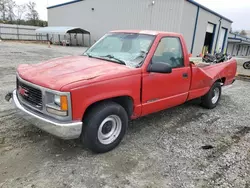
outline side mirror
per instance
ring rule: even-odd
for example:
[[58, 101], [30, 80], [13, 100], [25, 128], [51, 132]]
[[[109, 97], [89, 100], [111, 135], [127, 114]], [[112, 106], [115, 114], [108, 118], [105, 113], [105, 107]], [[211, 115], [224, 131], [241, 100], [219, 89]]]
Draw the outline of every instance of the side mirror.
[[172, 72], [172, 68], [169, 64], [161, 62], [154, 62], [156, 63], [151, 63], [148, 68], [148, 72], [164, 73], [170, 73]]

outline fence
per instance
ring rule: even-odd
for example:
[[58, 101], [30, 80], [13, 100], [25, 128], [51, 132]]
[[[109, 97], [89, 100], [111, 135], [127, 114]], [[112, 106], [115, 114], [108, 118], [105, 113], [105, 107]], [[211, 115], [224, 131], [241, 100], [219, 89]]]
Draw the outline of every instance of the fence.
[[36, 35], [35, 30], [41, 27], [29, 26], [23, 25], [1, 24], [0, 24], [0, 39], [5, 40], [19, 40], [38, 41], [46, 41], [48, 40], [48, 36], [46, 35], [37, 34]]

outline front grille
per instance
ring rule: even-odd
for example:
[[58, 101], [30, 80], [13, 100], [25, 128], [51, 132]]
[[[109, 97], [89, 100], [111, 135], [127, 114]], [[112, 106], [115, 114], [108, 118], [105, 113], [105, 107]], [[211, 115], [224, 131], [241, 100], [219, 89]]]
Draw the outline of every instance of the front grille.
[[42, 110], [42, 94], [41, 90], [33, 87], [29, 85], [24, 83], [21, 81], [17, 79], [17, 88], [18, 96], [21, 97], [23, 102], [27, 102], [30, 105], [38, 109]]

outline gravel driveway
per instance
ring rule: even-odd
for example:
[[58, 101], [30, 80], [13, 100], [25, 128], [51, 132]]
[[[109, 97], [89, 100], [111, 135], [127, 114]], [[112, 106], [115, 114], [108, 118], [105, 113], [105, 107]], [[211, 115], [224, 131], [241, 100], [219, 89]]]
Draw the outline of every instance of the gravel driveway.
[[132, 187], [155, 188], [167, 187], [176, 188], [182, 187], [187, 188], [196, 187], [200, 188], [225, 187], [250, 188], [250, 104], [250, 83], [238, 80], [232, 87], [224, 90], [219, 106], [212, 110], [203, 109], [195, 101], [145, 117], [131, 122], [127, 134], [119, 147], [108, 153], [95, 155], [80, 145], [79, 140], [63, 141], [43, 132], [16, 116], [16, 111], [12, 105], [4, 101], [4, 95], [15, 87], [15, 68], [21, 63], [35, 63], [55, 57], [73, 54], [79, 54], [83, 52], [84, 48], [62, 47], [55, 47], [49, 48], [45, 45], [0, 42], [0, 74], [1, 78], [0, 99], [0, 187], [6, 188], [23, 187], [76, 188], [121, 187], [128, 188]]

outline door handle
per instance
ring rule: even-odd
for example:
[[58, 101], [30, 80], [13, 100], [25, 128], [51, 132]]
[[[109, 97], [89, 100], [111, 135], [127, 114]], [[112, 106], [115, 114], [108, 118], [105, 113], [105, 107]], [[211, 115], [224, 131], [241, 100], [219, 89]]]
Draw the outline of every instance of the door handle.
[[183, 73], [182, 77], [183, 75], [183, 78], [188, 78], [188, 73]]

